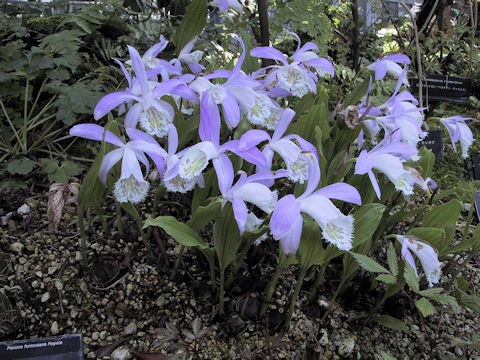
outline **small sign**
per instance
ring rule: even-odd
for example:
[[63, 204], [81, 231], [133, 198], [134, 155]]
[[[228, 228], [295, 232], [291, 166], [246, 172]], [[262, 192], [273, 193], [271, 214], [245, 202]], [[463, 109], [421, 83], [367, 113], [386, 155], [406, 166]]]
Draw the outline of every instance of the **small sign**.
[[44, 338], [31, 339], [25, 340], [18, 340], [3, 342], [0, 343], [0, 360], [57, 360], [83, 360], [83, 346], [82, 335], [78, 334], [74, 334], [72, 335], [67, 335]]
[[441, 129], [435, 129], [431, 130], [427, 130], [427, 136], [416, 145], [419, 149], [424, 146], [428, 149], [432, 150], [435, 156], [435, 159], [438, 160], [443, 159], [443, 141], [442, 137], [443, 133]]
[[480, 180], [480, 153], [475, 152], [471, 152], [471, 162], [469, 162], [468, 167], [469, 172], [470, 170], [471, 177], [475, 180]]
[[[431, 74], [433, 75], [425, 75], [422, 83], [423, 97], [429, 101], [427, 102], [436, 102], [436, 101], [468, 104], [472, 86], [472, 78], [459, 77], [455, 77], [443, 75]], [[411, 79], [412, 92], [417, 99], [419, 92], [418, 87], [418, 79]]]

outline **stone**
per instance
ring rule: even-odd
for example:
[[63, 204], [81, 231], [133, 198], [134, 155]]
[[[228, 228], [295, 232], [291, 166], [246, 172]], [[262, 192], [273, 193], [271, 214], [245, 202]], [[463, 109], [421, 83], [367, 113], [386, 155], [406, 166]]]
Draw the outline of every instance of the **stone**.
[[50, 294], [49, 292], [45, 292], [41, 297], [41, 302], [43, 303], [47, 302], [50, 298]]
[[54, 321], [51, 326], [50, 331], [53, 336], [56, 336], [59, 332], [59, 327], [57, 321]]
[[328, 345], [329, 341], [327, 330], [322, 328], [320, 331], [320, 334], [322, 334], [319, 340], [319, 343], [323, 346], [324, 346]]
[[343, 342], [338, 349], [338, 353], [340, 356], [349, 357], [353, 352], [355, 345], [355, 339], [352, 337], [350, 337]]
[[21, 253], [24, 247], [25, 246], [21, 243], [19, 242], [15, 242], [10, 245], [10, 249], [15, 252], [20, 253]]
[[135, 322], [130, 322], [126, 327], [124, 330], [124, 334], [127, 335], [131, 335], [135, 333], [136, 333], [137, 329], [137, 324], [136, 326]]
[[17, 209], [17, 214], [22, 215], [27, 215], [31, 212], [31, 208], [26, 204], [24, 204]]
[[111, 357], [114, 360], [127, 360], [132, 358], [132, 356], [130, 352], [126, 347], [123, 346], [118, 348], [112, 352]]

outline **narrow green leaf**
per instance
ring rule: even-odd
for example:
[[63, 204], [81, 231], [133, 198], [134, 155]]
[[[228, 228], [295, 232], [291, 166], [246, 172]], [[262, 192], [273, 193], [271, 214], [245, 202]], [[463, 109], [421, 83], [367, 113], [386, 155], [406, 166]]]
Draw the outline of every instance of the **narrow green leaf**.
[[415, 302], [415, 304], [418, 309], [422, 314], [425, 317], [436, 313], [436, 309], [435, 308], [431, 303], [430, 301], [423, 297], [421, 299]]
[[353, 246], [354, 248], [357, 246], [370, 239], [375, 232], [382, 218], [383, 213], [385, 209], [384, 205], [375, 203], [371, 203], [363, 206], [358, 209], [354, 214], [355, 222], [355, 226]]
[[389, 267], [390, 270], [393, 275], [396, 276], [398, 275], [398, 263], [396, 254], [395, 247], [393, 244], [393, 242], [389, 242], [389, 246], [387, 252], [387, 260]]
[[391, 284], [395, 284], [397, 281], [396, 277], [392, 275], [386, 274], [381, 274], [376, 277], [376, 279], [379, 281], [386, 282], [384, 283]]
[[477, 313], [480, 314], [480, 297], [475, 295], [470, 295], [462, 291], [461, 290], [460, 296], [459, 303], [464, 306]]
[[375, 272], [388, 273], [390, 272], [381, 265], [374, 260], [367, 256], [362, 254], [352, 253], [353, 252], [349, 253], [351, 254], [362, 268], [369, 272]]
[[196, 209], [191, 218], [187, 223], [190, 227], [196, 231], [199, 231], [220, 215], [221, 211], [221, 201], [218, 199], [214, 201], [205, 206], [200, 206]]
[[346, 96], [343, 102], [343, 108], [345, 108], [350, 105], [354, 105], [359, 103], [362, 98], [366, 95], [368, 87], [369, 79], [369, 77], [366, 77], [362, 83], [358, 85], [355, 89]]
[[234, 217], [233, 211], [230, 201], [224, 207], [221, 214], [216, 223], [214, 233], [215, 248], [219, 261], [220, 266], [223, 270], [235, 260], [240, 243], [241, 242], [239, 229]]
[[177, 54], [183, 49], [188, 42], [201, 33], [206, 23], [207, 17], [207, 7], [208, 5], [207, 0], [193, 0], [187, 7], [182, 22], [178, 28], [177, 28], [173, 42], [175, 43]]
[[316, 222], [313, 222], [304, 226], [302, 230], [302, 234], [299, 248], [297, 253], [300, 260], [300, 267], [309, 269], [308, 268], [314, 265], [319, 265], [323, 264], [325, 257], [325, 251], [323, 247], [321, 230]]
[[144, 227], [145, 228], [149, 226], [156, 226], [160, 227], [177, 242], [182, 245], [189, 246], [197, 246], [201, 249], [204, 249], [208, 247], [196, 231], [195, 231], [187, 225], [179, 221], [173, 216], [158, 216], [160, 217], [153, 218], [149, 217], [145, 222]]
[[375, 317], [375, 321], [381, 325], [391, 329], [403, 331], [408, 331], [408, 326], [401, 320], [397, 318], [391, 316], [385, 315], [378, 315]]
[[444, 239], [445, 233], [444, 229], [440, 228], [428, 227], [420, 227], [409, 230], [406, 235], [413, 235], [426, 242], [436, 249], [440, 249], [443, 248]]
[[418, 293], [419, 291], [419, 284], [418, 279], [415, 273], [415, 271], [409, 263], [405, 262], [404, 271], [404, 276], [405, 280], [411, 289], [412, 290]]
[[390, 355], [383, 351], [381, 351], [381, 355], [383, 360], [396, 360], [398, 359]]

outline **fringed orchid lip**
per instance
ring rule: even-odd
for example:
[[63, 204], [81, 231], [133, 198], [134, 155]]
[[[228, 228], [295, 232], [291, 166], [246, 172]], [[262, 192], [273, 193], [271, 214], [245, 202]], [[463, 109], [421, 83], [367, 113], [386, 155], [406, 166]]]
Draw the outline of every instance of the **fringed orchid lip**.
[[415, 236], [409, 235], [404, 236], [400, 235], [397, 235], [397, 239], [402, 245], [402, 257], [410, 264], [417, 275], [416, 265], [413, 257], [411, 253], [412, 252], [417, 256], [420, 261], [430, 287], [439, 282], [440, 280], [442, 263], [438, 259], [437, 253], [433, 247], [427, 243]]

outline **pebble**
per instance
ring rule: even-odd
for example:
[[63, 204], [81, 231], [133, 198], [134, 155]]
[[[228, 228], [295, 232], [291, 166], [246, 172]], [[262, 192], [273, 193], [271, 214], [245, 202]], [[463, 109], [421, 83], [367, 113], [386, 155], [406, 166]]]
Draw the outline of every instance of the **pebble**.
[[25, 246], [21, 243], [19, 242], [15, 242], [11, 244], [10, 249], [15, 252], [20, 253], [21, 253], [24, 247]]
[[355, 340], [353, 337], [349, 337], [351, 338], [346, 339], [340, 346], [338, 350], [338, 354], [342, 356], [346, 357], [350, 356], [353, 352], [355, 345]]
[[111, 357], [114, 360], [127, 360], [132, 358], [132, 356], [130, 352], [127, 348], [122, 346], [122, 347], [117, 348], [116, 350], [112, 352]]
[[93, 341], [97, 341], [99, 338], [99, 332], [93, 332], [91, 336], [91, 337]]
[[39, 282], [36, 280], [34, 280], [31, 285], [33, 289], [34, 288], [38, 288], [39, 286]]
[[73, 308], [70, 312], [70, 316], [73, 320], [74, 319], [78, 316], [78, 311], [74, 309]]
[[157, 299], [155, 303], [158, 307], [163, 307], [163, 306], [165, 303], [165, 297], [162, 295], [160, 295]]
[[329, 341], [328, 334], [326, 329], [322, 328], [320, 331], [320, 334], [322, 334], [321, 338], [319, 339], [319, 343], [323, 346], [324, 346], [328, 345]]
[[75, 258], [76, 261], [81, 261], [82, 259], [82, 255], [80, 251], [76, 251]]
[[126, 335], [130, 335], [134, 334], [137, 330], [137, 324], [136, 326], [135, 322], [130, 322], [126, 327], [124, 330], [124, 334]]
[[24, 204], [17, 209], [17, 214], [22, 215], [26, 215], [30, 213], [31, 209], [27, 204]]
[[50, 294], [49, 292], [45, 292], [41, 297], [41, 302], [43, 303], [47, 302], [50, 298]]
[[51, 326], [50, 331], [53, 336], [57, 335], [59, 332], [59, 327], [57, 321], [54, 321]]

